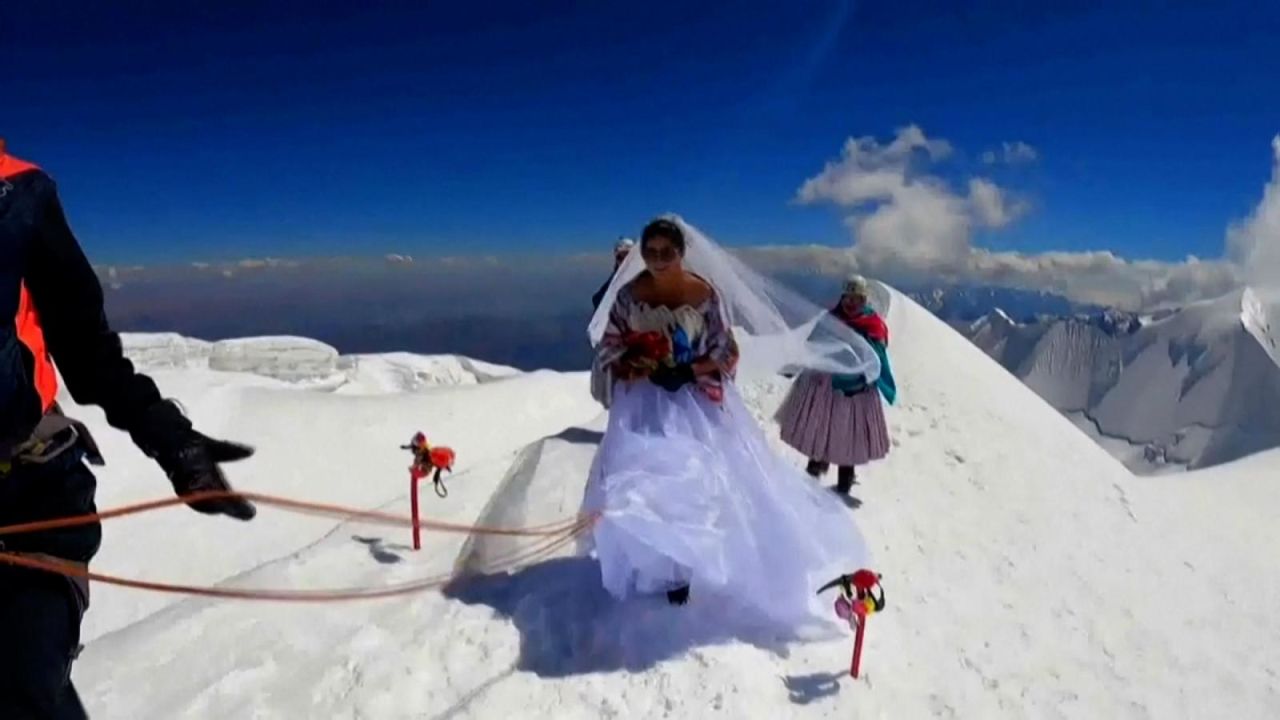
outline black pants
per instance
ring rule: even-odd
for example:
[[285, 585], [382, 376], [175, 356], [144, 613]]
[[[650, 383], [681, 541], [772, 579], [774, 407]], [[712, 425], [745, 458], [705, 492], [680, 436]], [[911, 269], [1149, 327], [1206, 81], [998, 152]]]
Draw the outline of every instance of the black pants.
[[[17, 567], [0, 562], [0, 718], [18, 720], [34, 719], [79, 720], [88, 717], [70, 680], [71, 666], [79, 647], [81, 621], [88, 604], [87, 589], [63, 576]], [[94, 512], [95, 479], [77, 451], [69, 451], [45, 465], [15, 465], [10, 472], [0, 475], [0, 526]], [[41, 554], [87, 564], [100, 547], [101, 527], [96, 525], [0, 537], [3, 551]]]
[[[855, 481], [855, 470], [853, 466], [838, 466], [837, 475], [837, 489], [841, 492], [848, 493], [851, 489]], [[829, 469], [829, 463], [814, 460], [810, 460], [806, 469], [808, 473], [814, 477], [819, 477], [825, 474]]]

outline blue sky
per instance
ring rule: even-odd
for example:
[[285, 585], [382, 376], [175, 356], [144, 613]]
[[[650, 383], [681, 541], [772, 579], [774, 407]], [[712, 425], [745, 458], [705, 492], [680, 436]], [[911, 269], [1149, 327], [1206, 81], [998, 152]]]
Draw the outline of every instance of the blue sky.
[[[573, 2], [71, 2], [55, 0], [0, 8], [0, 45], [7, 50], [0, 129], [15, 154], [40, 162], [58, 178], [73, 223], [95, 261], [122, 262], [349, 253], [557, 252], [598, 248], [660, 211], [675, 210], [727, 241], [742, 244], [809, 242], [836, 245], [852, 242], [840, 208], [792, 203], [799, 187], [838, 157], [846, 137], [871, 135], [886, 143], [910, 123], [956, 150], [930, 171], [959, 190], [977, 173], [1019, 197], [1029, 209], [1019, 221], [977, 235], [980, 245], [1022, 251], [1107, 249], [1128, 257], [1219, 256], [1227, 223], [1252, 211], [1271, 172], [1270, 140], [1280, 129], [1279, 5], [1275, 3], [1088, 3], [1051, 9], [1036, 3], [873, 2], [597, 3]], [[984, 166], [980, 154], [1007, 141], [1026, 141], [1038, 151], [1032, 164]]]

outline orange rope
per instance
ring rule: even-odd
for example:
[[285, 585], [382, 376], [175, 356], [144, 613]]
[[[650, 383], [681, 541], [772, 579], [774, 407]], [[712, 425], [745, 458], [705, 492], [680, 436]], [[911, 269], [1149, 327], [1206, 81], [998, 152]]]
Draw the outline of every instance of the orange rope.
[[[461, 577], [455, 573], [437, 575], [401, 584], [378, 588], [356, 588], [321, 590], [244, 589], [176, 584], [141, 580], [94, 572], [67, 562], [4, 552], [0, 552], [0, 562], [118, 586], [157, 592], [219, 598], [296, 602], [330, 602], [393, 597], [442, 587]], [[486, 574], [506, 571], [545, 558], [580, 535], [585, 527], [573, 531], [522, 554], [486, 565], [480, 572]]]
[[[300, 602], [328, 602], [393, 597], [441, 587], [459, 578], [458, 573], [446, 573], [381, 588], [347, 588], [320, 590], [244, 589], [155, 582], [94, 572], [73, 563], [12, 552], [0, 552], [0, 562], [22, 567], [113, 585], [156, 592], [220, 598]], [[152, 511], [190, 502], [231, 497], [242, 497], [257, 503], [302, 513], [341, 517], [394, 526], [413, 526], [411, 518], [383, 512], [296, 500], [250, 492], [209, 492], [129, 505], [97, 513], [0, 527], [0, 536], [78, 526]], [[420, 521], [420, 527], [442, 531], [540, 538], [532, 545], [494, 559], [474, 572], [485, 574], [506, 571], [545, 558], [574, 540], [595, 525], [596, 516], [588, 515], [539, 526], [524, 528], [498, 528], [465, 525], [426, 520]]]
[[[412, 528], [412, 518], [382, 511], [360, 509], [331, 504], [311, 502], [252, 492], [209, 491], [182, 496], [127, 505], [114, 509], [70, 517], [30, 522], [0, 527], [0, 536], [27, 533], [85, 525], [116, 518], [134, 515], [193, 502], [240, 497], [262, 505], [272, 506], [300, 513], [362, 520], [369, 523]], [[555, 534], [577, 523], [576, 517], [543, 525], [524, 528], [499, 528], [475, 526], [423, 519], [419, 523], [420, 528], [454, 533], [523, 536], [542, 536]]]

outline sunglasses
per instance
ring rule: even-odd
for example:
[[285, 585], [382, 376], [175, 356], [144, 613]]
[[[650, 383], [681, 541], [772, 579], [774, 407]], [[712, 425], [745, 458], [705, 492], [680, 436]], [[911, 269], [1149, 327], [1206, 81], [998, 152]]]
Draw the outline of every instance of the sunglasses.
[[659, 248], [647, 247], [642, 247], [641, 251], [642, 257], [646, 260], [671, 261], [679, 257], [679, 251], [673, 246], [668, 246]]

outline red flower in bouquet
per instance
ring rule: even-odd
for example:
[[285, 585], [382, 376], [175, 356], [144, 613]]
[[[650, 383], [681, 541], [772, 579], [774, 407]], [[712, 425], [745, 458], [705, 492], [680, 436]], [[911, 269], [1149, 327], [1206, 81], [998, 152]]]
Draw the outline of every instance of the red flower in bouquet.
[[624, 339], [624, 343], [627, 348], [623, 360], [635, 374], [647, 375], [657, 368], [661, 364], [669, 362], [672, 354], [671, 340], [661, 332], [650, 331], [641, 333], [635, 332], [627, 333]]

